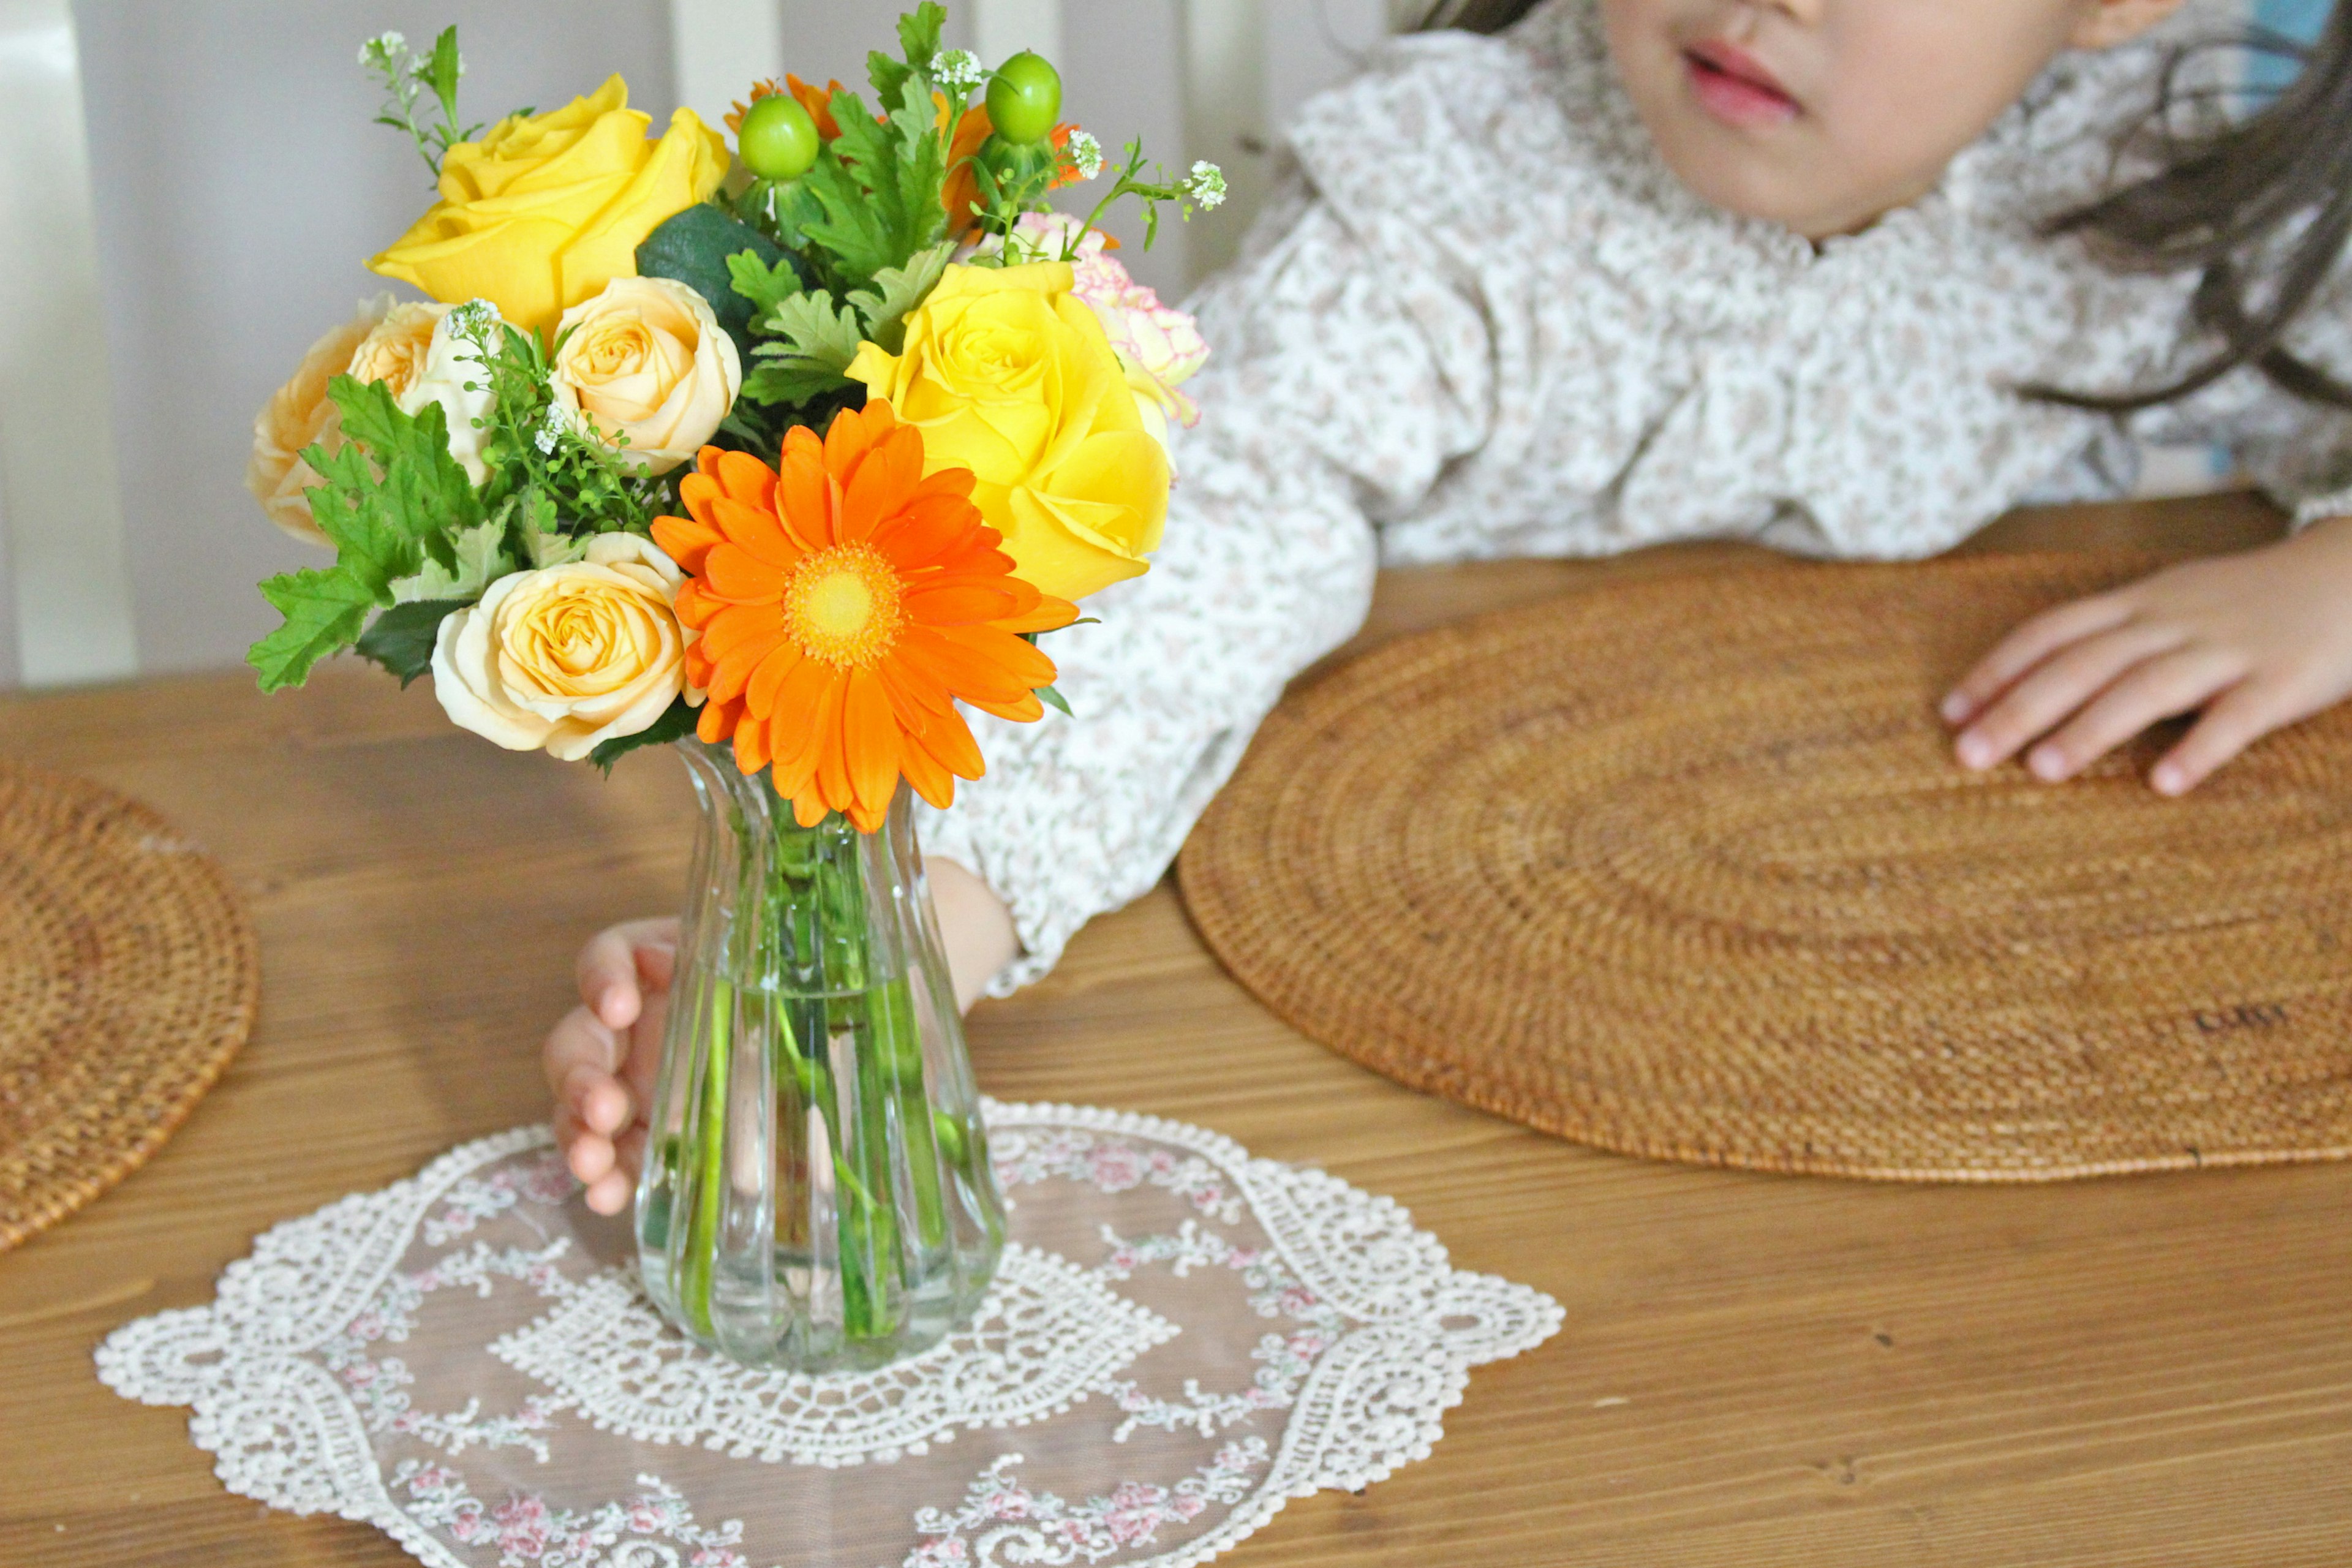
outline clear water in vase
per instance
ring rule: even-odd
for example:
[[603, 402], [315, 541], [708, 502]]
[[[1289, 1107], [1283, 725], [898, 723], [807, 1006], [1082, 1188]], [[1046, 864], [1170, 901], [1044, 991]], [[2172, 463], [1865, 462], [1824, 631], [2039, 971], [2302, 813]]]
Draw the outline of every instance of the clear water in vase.
[[1003, 1221], [966, 1049], [925, 884], [904, 785], [881, 831], [861, 836], [839, 815], [804, 829], [762, 774], [744, 777], [726, 748], [680, 742], [703, 811], [635, 1211], [640, 1268], [648, 1291], [670, 1321], [697, 1341], [741, 1361], [816, 1371], [872, 1367], [921, 1351], [971, 1318], [1003, 1250]]

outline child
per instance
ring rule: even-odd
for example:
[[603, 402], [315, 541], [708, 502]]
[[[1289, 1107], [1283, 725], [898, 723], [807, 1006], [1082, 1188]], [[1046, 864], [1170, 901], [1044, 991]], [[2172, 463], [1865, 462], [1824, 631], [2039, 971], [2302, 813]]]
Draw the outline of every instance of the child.
[[[1290, 678], [1358, 627], [1378, 563], [1614, 552], [1687, 536], [1744, 537], [1816, 555], [1913, 558], [1943, 551], [2021, 501], [2119, 494], [2136, 440], [2222, 442], [2301, 525], [2285, 543], [2191, 565], [2033, 619], [1994, 648], [1946, 700], [1962, 764], [1985, 769], [2021, 752], [2038, 777], [2060, 781], [2160, 719], [2203, 710], [2150, 781], [2178, 795], [2263, 733], [2352, 694], [2352, 294], [2341, 266], [2352, 207], [2352, 0], [2342, 0], [2297, 81], [2261, 111], [2221, 120], [2218, 85], [2241, 52], [2189, 47], [2242, 31], [2242, 4], [2192, 0], [1469, 0], [1496, 37], [1437, 31], [1398, 44], [1360, 79], [1310, 103], [1291, 136], [1297, 167], [1241, 259], [1195, 302], [1217, 357], [1195, 385], [1205, 417], [1177, 447], [1181, 480], [1155, 569], [1052, 648], [1079, 721], [982, 725], [989, 775], [921, 826], [960, 995], [1006, 992], [1045, 973], [1078, 924], [1149, 889]], [[547, 1042], [560, 1131], [596, 1209], [626, 1203], [676, 926], [648, 921], [601, 935], [582, 956], [583, 1006]]]

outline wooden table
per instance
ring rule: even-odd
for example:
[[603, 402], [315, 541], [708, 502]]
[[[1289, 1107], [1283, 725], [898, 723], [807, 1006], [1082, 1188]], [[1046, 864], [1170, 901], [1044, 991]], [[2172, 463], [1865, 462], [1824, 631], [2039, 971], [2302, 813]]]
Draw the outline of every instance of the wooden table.
[[[1597, 1154], [1391, 1085], [1288, 1032], [1222, 974], [1167, 888], [1086, 930], [1048, 983], [974, 1015], [972, 1049], [984, 1087], [1000, 1097], [1102, 1103], [1187, 1119], [1402, 1199], [1465, 1267], [1536, 1284], [1566, 1304], [1566, 1331], [1532, 1356], [1479, 1371], [1434, 1457], [1364, 1492], [1298, 1501], [1238, 1553], [1244, 1564], [1611, 1564], [1627, 1568], [2345, 1564], [2352, 1559], [2352, 1169], [2327, 1167], [2124, 1179], [2023, 1190], [1896, 1187], [1688, 1169]], [[0, 754], [86, 773], [155, 804], [226, 859], [258, 916], [267, 976], [259, 1031], [223, 1082], [146, 1170], [0, 1264], [0, 1563], [30, 1565], [391, 1564], [406, 1560], [372, 1529], [331, 1519], [294, 1520], [221, 1491], [176, 1411], [130, 1405], [94, 1381], [90, 1347], [128, 1318], [209, 1299], [214, 1275], [269, 1223], [402, 1176], [452, 1143], [543, 1114], [535, 1041], [566, 1004], [572, 950], [607, 920], [676, 906], [691, 815], [679, 769], [662, 755], [632, 758], [613, 778], [500, 752], [448, 726], [425, 690], [337, 669], [303, 692], [265, 701], [235, 674], [0, 702]], [[1368, 640], [1502, 602], [1596, 588], [1634, 574], [1726, 569], [1751, 553], [1710, 546], [1598, 564], [1523, 563], [1391, 575]], [[1983, 543], [2143, 542], [2177, 553], [2258, 540], [2277, 524], [2248, 502], [2011, 519]]]

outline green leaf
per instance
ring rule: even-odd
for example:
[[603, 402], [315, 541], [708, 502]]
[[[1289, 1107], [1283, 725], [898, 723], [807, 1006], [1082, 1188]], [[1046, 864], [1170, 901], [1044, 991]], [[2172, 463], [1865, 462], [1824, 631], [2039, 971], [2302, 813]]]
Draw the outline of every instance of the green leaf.
[[755, 318], [773, 310], [782, 300], [801, 291], [803, 285], [797, 268], [785, 260], [772, 266], [754, 252], [747, 251], [729, 256], [726, 259], [732, 292], [749, 302]]
[[866, 336], [889, 353], [898, 353], [904, 344], [904, 318], [935, 289], [954, 255], [955, 245], [946, 242], [918, 253], [904, 268], [887, 268], [876, 274], [869, 288], [850, 292], [847, 302], [858, 310], [866, 321]]
[[381, 613], [355, 644], [356, 652], [400, 678], [403, 688], [429, 671], [440, 626], [449, 614], [468, 606], [465, 601], [440, 599], [401, 603]]
[[558, 531], [558, 516], [554, 500], [535, 489], [524, 498], [522, 511], [523, 543], [530, 566], [535, 569], [572, 563], [584, 558], [589, 543], [585, 537], [571, 537]]
[[493, 582], [515, 570], [515, 564], [503, 547], [506, 531], [503, 521], [492, 520], [456, 532], [449, 542], [454, 564], [446, 566], [428, 553], [419, 572], [392, 582], [388, 588], [396, 605], [438, 599], [470, 604]]
[[445, 28], [436, 37], [429, 60], [422, 74], [442, 106], [446, 120], [454, 124], [457, 111], [457, 96], [461, 69], [457, 27], [453, 25]]
[[1076, 715], [1066, 700], [1054, 685], [1034, 689], [1035, 694], [1044, 702], [1074, 720]]
[[760, 322], [760, 329], [782, 341], [762, 342], [754, 351], [761, 363], [745, 377], [744, 395], [759, 403], [797, 403], [845, 384], [845, 373], [864, 342], [857, 316], [851, 307], [837, 305], [827, 292], [811, 291], [784, 300]]
[[704, 202], [684, 208], [656, 227], [635, 249], [639, 275], [669, 279], [687, 284], [709, 302], [722, 329], [734, 340], [740, 354], [748, 354], [757, 300], [738, 291], [735, 259], [747, 252], [762, 265], [762, 277], [773, 277], [768, 269], [782, 268], [789, 279], [798, 276], [787, 254], [759, 230], [735, 218], [718, 204]]
[[303, 683], [314, 663], [351, 645], [360, 633], [367, 613], [375, 602], [375, 590], [340, 566], [322, 570], [310, 569], [272, 577], [259, 585], [264, 597], [286, 617], [283, 625], [253, 645], [246, 658], [257, 673], [261, 690], [268, 692]]
[[588, 760], [609, 774], [612, 766], [621, 756], [645, 746], [671, 742], [694, 732], [698, 718], [698, 710], [680, 700], [675, 700], [649, 727], [634, 734], [604, 740], [591, 751]]
[[802, 185], [809, 191], [824, 215], [823, 221], [804, 226], [807, 239], [832, 254], [843, 272], [863, 278], [903, 262], [916, 247], [903, 242], [908, 224], [898, 180], [898, 138], [895, 127], [877, 123], [858, 96], [845, 89], [835, 94], [830, 107], [842, 133], [822, 149], [815, 163], [802, 176]]
[[907, 64], [916, 68], [927, 67], [940, 50], [946, 14], [942, 6], [932, 0], [925, 0], [911, 12], [902, 15], [898, 24], [898, 31]]

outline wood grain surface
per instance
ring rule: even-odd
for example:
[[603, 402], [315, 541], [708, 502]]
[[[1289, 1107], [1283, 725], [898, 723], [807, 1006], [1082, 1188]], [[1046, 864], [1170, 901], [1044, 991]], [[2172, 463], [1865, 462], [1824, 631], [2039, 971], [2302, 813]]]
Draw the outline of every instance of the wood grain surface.
[[[1435, 1456], [1360, 1494], [1297, 1501], [1234, 1558], [1250, 1568], [1497, 1563], [1772, 1568], [2341, 1564], [2352, 1561], [2352, 1168], [2327, 1167], [2114, 1180], [2024, 1191], [1894, 1187], [1686, 1169], [1597, 1154], [1396, 1087], [1289, 1033], [1221, 974], [1167, 887], [1083, 931], [1051, 980], [971, 1019], [978, 1074], [993, 1095], [1104, 1104], [1186, 1119], [1400, 1199], [1470, 1268], [1536, 1284], [1566, 1304], [1566, 1330], [1532, 1356], [1478, 1371]], [[398, 1564], [406, 1558], [367, 1526], [277, 1514], [220, 1489], [178, 1410], [133, 1406], [96, 1383], [90, 1348], [128, 1318], [208, 1300], [214, 1276], [270, 1223], [403, 1176], [453, 1143], [543, 1114], [535, 1043], [568, 1001], [572, 952], [602, 922], [676, 906], [691, 817], [682, 771], [666, 755], [630, 758], [612, 778], [501, 752], [447, 725], [426, 690], [336, 668], [301, 692], [265, 701], [235, 674], [0, 702], [0, 754], [86, 773], [155, 805], [222, 858], [254, 906], [264, 942], [263, 1021], [226, 1079], [144, 1171], [0, 1264], [0, 1563], [54, 1568]], [[1389, 574], [1365, 643], [1474, 611], [1659, 573], [1722, 571], [1754, 553], [1715, 545], [1597, 563], [1517, 563]], [[2277, 523], [2251, 502], [2210, 502], [2021, 517], [1979, 547], [2127, 542], [2185, 553], [2257, 542]]]

